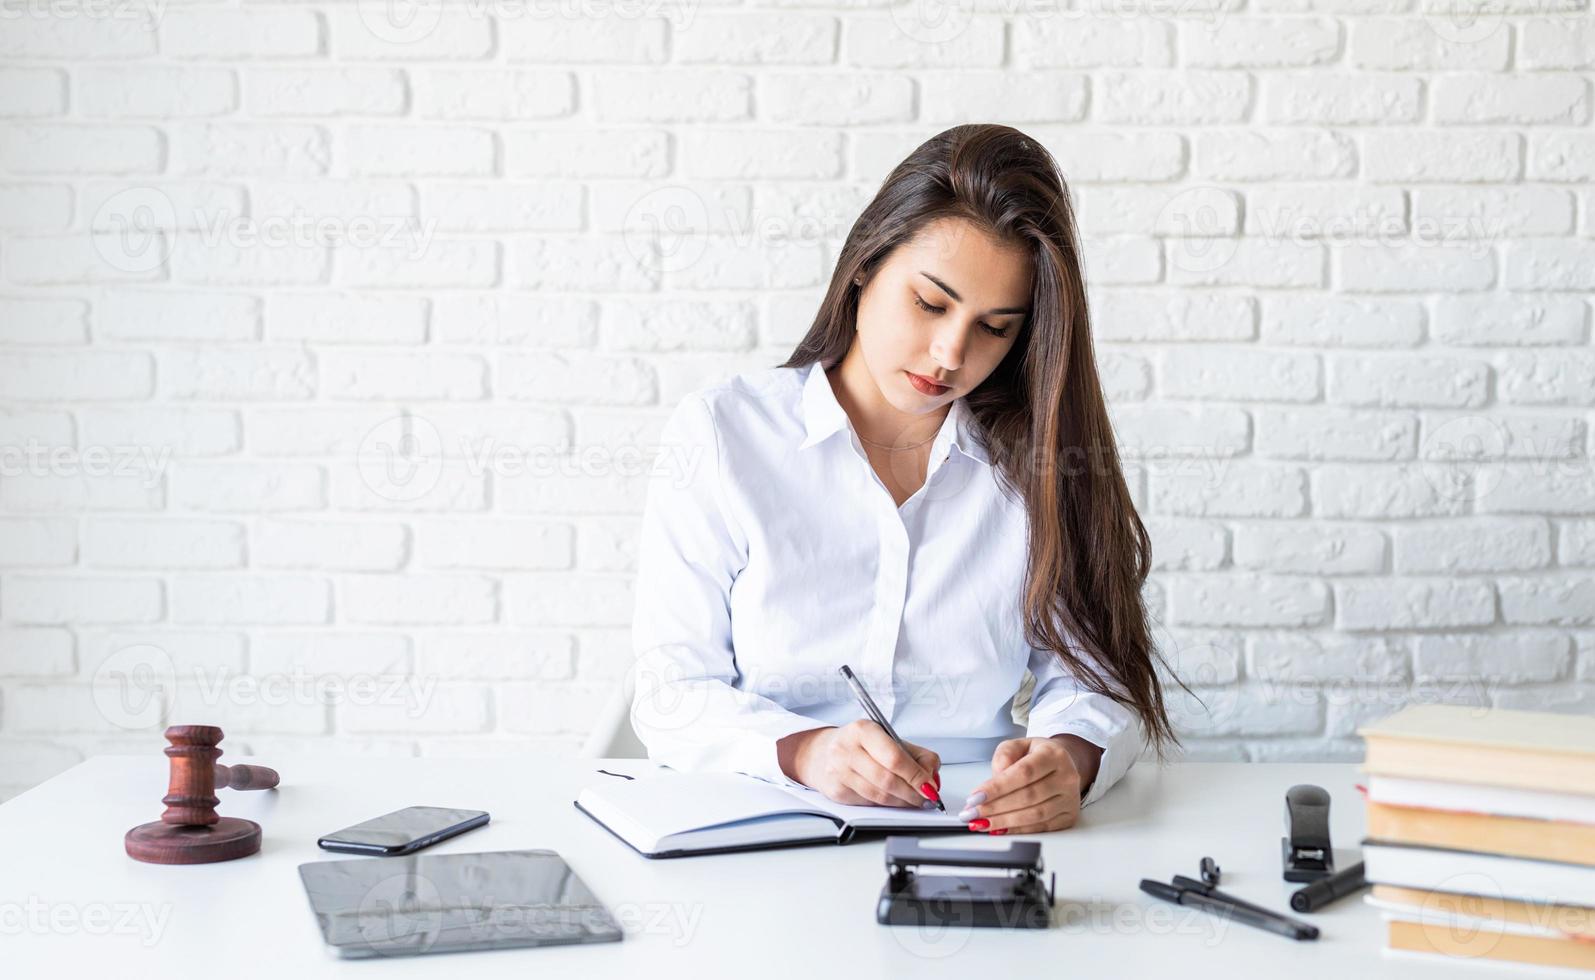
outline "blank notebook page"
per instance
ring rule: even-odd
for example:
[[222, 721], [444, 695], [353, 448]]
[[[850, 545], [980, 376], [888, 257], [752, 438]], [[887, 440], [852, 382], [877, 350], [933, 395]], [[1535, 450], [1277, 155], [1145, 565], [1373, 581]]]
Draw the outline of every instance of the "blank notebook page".
[[782, 812], [802, 811], [811, 808], [780, 787], [743, 774], [727, 772], [681, 773], [664, 770], [622, 783], [607, 783], [585, 789], [578, 798], [607, 823], [613, 814], [623, 813], [637, 819], [648, 837], [660, 838]]

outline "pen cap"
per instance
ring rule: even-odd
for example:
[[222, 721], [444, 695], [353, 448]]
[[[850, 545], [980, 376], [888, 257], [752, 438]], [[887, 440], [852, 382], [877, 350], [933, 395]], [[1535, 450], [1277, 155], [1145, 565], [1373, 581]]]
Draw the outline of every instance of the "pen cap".
[[1292, 893], [1289, 900], [1293, 910], [1299, 912], [1309, 912], [1314, 911], [1355, 892], [1367, 886], [1363, 862], [1359, 862], [1330, 877], [1318, 880]]

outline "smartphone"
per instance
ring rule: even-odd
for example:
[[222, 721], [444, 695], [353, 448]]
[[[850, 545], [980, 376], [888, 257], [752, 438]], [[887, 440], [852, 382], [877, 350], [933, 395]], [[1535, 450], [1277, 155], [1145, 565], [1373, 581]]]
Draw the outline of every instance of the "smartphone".
[[422, 806], [411, 806], [340, 830], [319, 839], [317, 844], [325, 850], [359, 854], [392, 855], [408, 854], [489, 823], [489, 814], [484, 811]]

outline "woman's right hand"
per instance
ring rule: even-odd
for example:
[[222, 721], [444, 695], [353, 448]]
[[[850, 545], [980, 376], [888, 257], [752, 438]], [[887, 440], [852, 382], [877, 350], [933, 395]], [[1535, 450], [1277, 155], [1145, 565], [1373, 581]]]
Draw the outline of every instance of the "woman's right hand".
[[[909, 750], [905, 753], [879, 725], [865, 718], [843, 726], [814, 729], [784, 737], [778, 744], [782, 767], [788, 776], [824, 794], [828, 798], [842, 804], [921, 807], [927, 799], [938, 798], [940, 757], [933, 751], [905, 742]], [[930, 786], [931, 793], [922, 792], [920, 786]]]

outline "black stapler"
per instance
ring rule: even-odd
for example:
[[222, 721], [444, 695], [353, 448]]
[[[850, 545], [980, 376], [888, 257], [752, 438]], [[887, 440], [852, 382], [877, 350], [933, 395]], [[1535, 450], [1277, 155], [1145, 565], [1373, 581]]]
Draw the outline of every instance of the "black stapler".
[[1311, 882], [1330, 876], [1334, 871], [1334, 860], [1329, 828], [1330, 797], [1326, 790], [1316, 785], [1300, 784], [1290, 788], [1286, 795], [1285, 823], [1287, 836], [1282, 839], [1284, 880], [1294, 882]]
[[[1043, 889], [1040, 876], [1042, 871], [1041, 848], [1038, 841], [1011, 841], [1007, 850], [924, 848], [917, 837], [890, 836], [886, 839], [885, 862], [890, 875], [878, 898], [877, 922], [889, 925], [1030, 928], [1050, 928], [1055, 872], [1048, 888]], [[913, 870], [922, 865], [1016, 872], [1008, 875], [922, 875]]]

